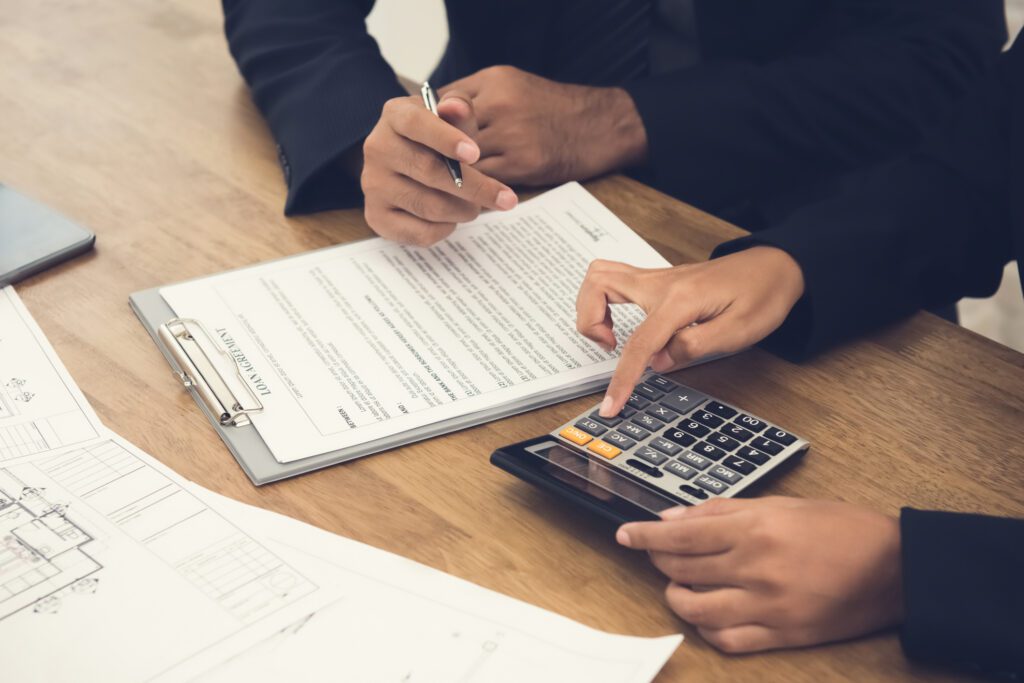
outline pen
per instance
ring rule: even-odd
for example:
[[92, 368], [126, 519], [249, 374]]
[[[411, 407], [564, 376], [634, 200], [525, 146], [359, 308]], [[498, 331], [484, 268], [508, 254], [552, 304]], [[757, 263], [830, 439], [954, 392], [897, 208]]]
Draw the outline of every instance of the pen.
[[[436, 94], [428, 82], [425, 81], [421, 88], [421, 93], [425, 107], [435, 115], [438, 115]], [[456, 186], [460, 188], [464, 185], [459, 162], [448, 157], [442, 156], [448, 170]]]

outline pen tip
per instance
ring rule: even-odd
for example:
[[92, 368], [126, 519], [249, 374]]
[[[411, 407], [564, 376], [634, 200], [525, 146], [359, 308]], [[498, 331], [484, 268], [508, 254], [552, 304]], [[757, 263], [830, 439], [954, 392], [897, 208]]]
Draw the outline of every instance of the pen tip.
[[463, 182], [461, 179], [457, 179], [456, 178], [455, 183], [458, 188], [460, 188], [463, 186]]

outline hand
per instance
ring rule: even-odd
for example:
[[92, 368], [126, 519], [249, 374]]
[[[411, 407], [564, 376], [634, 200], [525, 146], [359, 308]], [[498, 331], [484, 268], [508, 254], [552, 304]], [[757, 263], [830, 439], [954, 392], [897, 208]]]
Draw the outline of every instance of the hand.
[[631, 97], [622, 88], [600, 88], [558, 83], [508, 66], [496, 66], [482, 70], [441, 89], [442, 101], [453, 91], [465, 93], [471, 98], [479, 129], [474, 138], [480, 146], [481, 160], [475, 165], [481, 172], [508, 183], [534, 186], [556, 184], [572, 180], [584, 180], [614, 170], [642, 163], [646, 157], [646, 132]]
[[[696, 626], [703, 638], [719, 649], [732, 653], [804, 646], [854, 637], [899, 624], [903, 618], [902, 571], [898, 520], [852, 504], [772, 497], [759, 499], [718, 499], [690, 508], [675, 508], [661, 513], [665, 521], [626, 524], [619, 529], [616, 540], [627, 547], [647, 550], [655, 566], [671, 579], [666, 592], [667, 603], [681, 618]], [[685, 586], [716, 586], [713, 590], [698, 591]]]
[[[445, 117], [464, 122], [472, 119], [466, 100], [455, 97], [437, 107], [441, 119], [426, 109], [419, 97], [401, 97], [387, 101], [377, 124], [364, 143], [361, 183], [365, 198], [365, 219], [372, 229], [383, 237], [405, 243], [426, 246], [445, 238], [454, 230], [455, 224], [475, 219], [483, 208], [505, 210], [513, 208], [518, 201], [514, 192], [502, 183], [473, 168], [480, 155], [479, 147], [468, 134], [446, 121]], [[439, 153], [462, 162], [463, 187], [456, 187]]]
[[648, 316], [636, 329], [625, 345], [600, 410], [600, 415], [609, 417], [619, 412], [648, 365], [657, 372], [664, 372], [709, 355], [739, 351], [761, 340], [780, 325], [803, 293], [804, 283], [801, 268], [786, 252], [772, 247], [755, 247], [704, 263], [659, 269], [641, 269], [620, 263], [598, 260], [591, 264], [577, 297], [577, 330], [610, 351], [617, 345], [609, 307], [613, 303], [636, 303]]

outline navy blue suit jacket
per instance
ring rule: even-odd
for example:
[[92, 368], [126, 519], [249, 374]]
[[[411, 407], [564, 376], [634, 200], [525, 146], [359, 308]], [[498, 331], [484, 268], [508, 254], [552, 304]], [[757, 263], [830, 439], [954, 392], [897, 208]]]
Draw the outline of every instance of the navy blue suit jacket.
[[[993, 63], [1006, 36], [1002, 1], [994, 0], [696, 0], [696, 23], [703, 61], [695, 67], [626, 84], [647, 129], [651, 159], [639, 176], [662, 190], [716, 213], [748, 204], [777, 204], [851, 171], [911, 149], [925, 128], [941, 119], [968, 84]], [[363, 24], [374, 0], [223, 0], [226, 33], [231, 51], [277, 141], [288, 190], [285, 213], [300, 213], [350, 206], [360, 201], [358, 183], [347, 177], [338, 160], [345, 151], [360, 143], [375, 124], [386, 99], [406, 94]], [[556, 72], [557, 47], [574, 27], [563, 0], [446, 0], [450, 40], [433, 80], [435, 87], [493, 64], [509, 64], [544, 76]], [[597, 13], [608, 0], [592, 0], [587, 9]]]
[[[868, 173], [844, 193], [798, 211], [781, 224], [752, 236], [721, 245], [715, 257], [760, 243], [786, 249], [803, 268], [806, 293], [782, 327], [765, 342], [767, 347], [791, 358], [802, 358], [925, 308], [946, 305], [964, 296], [989, 296], [997, 289], [1006, 263], [1016, 258], [1024, 274], [1024, 38], [1018, 38], [1013, 48], [959, 106], [948, 124], [936, 131], [920, 149], [905, 158]], [[911, 656], [1024, 679], [1024, 520], [906, 509], [901, 518], [906, 619], [902, 635], [904, 648]], [[1007, 438], [1006, 449], [1024, 453], [1020, 442]], [[963, 410], [985, 410], [968, 402]]]

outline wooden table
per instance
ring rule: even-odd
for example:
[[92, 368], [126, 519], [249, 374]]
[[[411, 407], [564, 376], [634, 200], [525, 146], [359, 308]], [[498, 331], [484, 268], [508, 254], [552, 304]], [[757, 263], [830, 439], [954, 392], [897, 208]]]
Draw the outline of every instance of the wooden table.
[[[592, 396], [258, 489], [250, 484], [179, 384], [127, 305], [130, 292], [370, 235], [358, 210], [287, 220], [281, 215], [284, 189], [272, 141], [226, 51], [218, 3], [181, 0], [158, 2], [2, 0], [0, 24], [0, 179], [96, 230], [96, 252], [19, 285], [17, 289], [105, 423], [190, 479], [235, 498], [297, 517], [609, 631], [655, 636], [682, 630], [688, 638], [658, 680], [946, 680], [949, 675], [906, 663], [893, 634], [795, 652], [728, 658], [709, 648], [662, 604], [663, 579], [640, 554], [616, 546], [611, 529], [487, 464], [493, 448], [546, 431], [592, 404]], [[895, 513], [901, 505], [1024, 515], [1024, 356], [924, 313], [900, 325], [799, 367], [757, 350], [682, 374], [686, 381], [807, 436], [814, 445], [802, 465], [769, 487], [774, 493], [844, 499]], [[589, 189], [675, 263], [702, 260], [714, 245], [740, 231], [628, 179], [612, 178], [589, 184]]]

